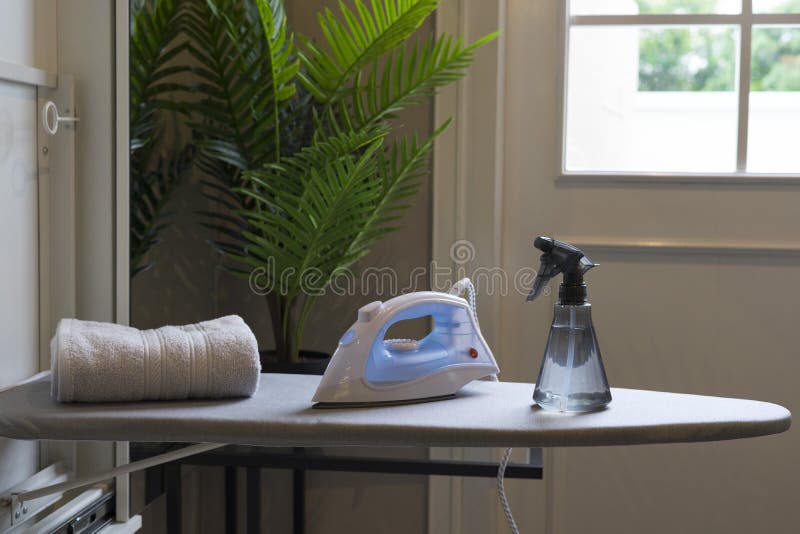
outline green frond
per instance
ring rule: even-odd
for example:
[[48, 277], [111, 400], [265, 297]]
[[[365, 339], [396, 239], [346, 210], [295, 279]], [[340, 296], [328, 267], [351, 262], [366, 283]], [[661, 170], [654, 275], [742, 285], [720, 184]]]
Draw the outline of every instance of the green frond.
[[282, 121], [286, 113], [283, 104], [295, 95], [295, 79], [299, 64], [295, 56], [293, 38], [287, 31], [284, 9], [281, 0], [259, 0], [254, 4], [232, 0], [191, 1], [188, 5], [185, 29], [191, 40], [188, 48], [197, 63], [191, 68], [196, 80], [192, 89], [202, 97], [193, 104], [194, 118], [190, 125], [197, 137], [203, 159], [221, 161], [226, 167], [218, 169], [219, 178], [233, 187], [238, 186], [241, 172], [278, 160], [283, 149], [281, 145]]
[[427, 166], [435, 138], [449, 127], [451, 120], [447, 120], [430, 135], [421, 145], [415, 136], [396, 140], [390, 150], [379, 153], [378, 173], [381, 183], [379, 200], [373, 207], [371, 215], [363, 224], [357, 235], [348, 248], [347, 254], [356, 254], [366, 251], [387, 233], [395, 231], [397, 228], [388, 225], [397, 218], [397, 213], [405, 210], [410, 206], [401, 204], [401, 201], [415, 195], [421, 186], [421, 180], [428, 172]]
[[251, 230], [243, 233], [247, 241], [246, 255], [264, 264], [270, 257], [275, 262], [276, 274], [284, 283], [278, 290], [290, 300], [302, 292], [303, 276], [308, 276], [309, 269], [319, 272], [322, 288], [326, 285], [336, 268], [348, 260], [348, 248], [372, 213], [380, 197], [378, 158], [386, 132], [385, 125], [353, 132], [344, 132], [305, 148], [294, 156], [283, 158], [280, 163], [266, 165], [263, 169], [246, 173], [247, 186], [242, 188], [239, 193], [253, 199], [256, 208], [240, 212]]
[[300, 59], [305, 71], [300, 76], [301, 81], [316, 100], [326, 105], [330, 104], [345, 95], [350, 85], [361, 70], [406, 41], [411, 35], [438, 6], [441, 0], [371, 0], [368, 8], [362, 0], [354, 0], [355, 11], [340, 0], [338, 16], [328, 8], [317, 17], [324, 37], [325, 47], [321, 47], [308, 39], [302, 39], [303, 46], [300, 51]]
[[170, 221], [170, 214], [164, 210], [174, 191], [186, 176], [191, 168], [195, 153], [194, 147], [187, 145], [181, 149], [173, 148], [166, 157], [160, 157], [154, 169], [135, 176], [131, 175], [130, 208], [130, 261], [131, 277], [150, 268], [150, 264], [146, 263], [146, 255], [153, 246], [160, 242], [160, 235]]
[[154, 2], [143, 2], [132, 6], [130, 26], [130, 119], [131, 129], [132, 163], [137, 166], [142, 158], [137, 152], [151, 145], [159, 126], [156, 112], [159, 108], [155, 100], [166, 92], [184, 89], [180, 85], [162, 83], [167, 79], [186, 70], [184, 66], [169, 64], [185, 47], [185, 43], [181, 42], [181, 20], [183, 4], [181, 0], [159, 0]]
[[[235, 191], [243, 184], [242, 173], [279, 160], [282, 152], [292, 149], [295, 135], [291, 128], [298, 112], [290, 100], [295, 99], [295, 80], [299, 64], [295, 53], [293, 37], [288, 33], [283, 5], [280, 0], [257, 0], [250, 2], [235, 0], [195, 0], [187, 6], [185, 30], [190, 39], [188, 48], [195, 61], [191, 68], [194, 78], [193, 91], [201, 97], [191, 104], [192, 118], [189, 124], [200, 152], [198, 167], [212, 178], [204, 183], [204, 194], [222, 208], [222, 212], [210, 212], [204, 217], [209, 227], [226, 242], [212, 241], [217, 250], [240, 253], [244, 246], [242, 234], [248, 227], [244, 219], [232, 218], [228, 214], [252, 207], [252, 199]], [[287, 143], [283, 142], [282, 135], [287, 135]]]
[[165, 94], [184, 91], [185, 87], [173, 78], [186, 71], [186, 66], [174, 64], [174, 60], [185, 48], [182, 32], [183, 1], [179, 0], [158, 0], [150, 2], [139, 2], [131, 4], [130, 42], [130, 126], [131, 130], [130, 149], [130, 277], [135, 276], [151, 267], [145, 260], [151, 248], [160, 242], [160, 236], [170, 216], [163, 210], [174, 190], [187, 173], [194, 155], [193, 148], [175, 143], [167, 149], [168, 154], [158, 154], [155, 149], [162, 136], [163, 112], [171, 109]]
[[499, 33], [494, 32], [465, 46], [461, 38], [455, 39], [451, 36], [430, 37], [420, 46], [417, 41], [410, 47], [400, 47], [387, 56], [384, 63], [374, 62], [364, 76], [365, 83], [356, 87], [353, 93], [351, 108], [358, 125], [388, 118], [407, 107], [433, 95], [436, 88], [451, 84], [462, 78], [474, 58], [474, 53], [477, 48], [495, 39]]

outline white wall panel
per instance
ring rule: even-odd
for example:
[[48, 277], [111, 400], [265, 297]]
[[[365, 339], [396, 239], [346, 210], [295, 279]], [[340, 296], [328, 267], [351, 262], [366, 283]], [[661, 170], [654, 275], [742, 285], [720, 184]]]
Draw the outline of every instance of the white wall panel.
[[56, 71], [57, 59], [56, 42], [57, 38], [56, 29], [56, 0], [3, 0], [0, 6], [0, 60], [11, 62], [48, 71]]
[[[8, 386], [39, 371], [39, 306], [37, 142], [36, 87], [0, 81], [0, 244], [3, 254], [0, 270], [0, 387]], [[57, 60], [55, 46], [55, 0], [6, 0], [2, 5], [0, 20], [0, 60], [24, 66], [54, 71]], [[38, 471], [39, 449], [36, 443], [0, 439], [0, 492]]]
[[[38, 298], [38, 199], [36, 147], [36, 92], [35, 88], [0, 81], [0, 244], [3, 256], [0, 267], [0, 389], [30, 376], [38, 371]], [[14, 485], [38, 469], [38, 449], [37, 444], [0, 439], [0, 491]]]
[[114, 2], [89, 0], [61, 0], [59, 4], [58, 20], [59, 42], [59, 71], [74, 75], [76, 107], [81, 120], [75, 139], [77, 267], [77, 316], [82, 320], [114, 321], [114, 137], [112, 133], [114, 129]]

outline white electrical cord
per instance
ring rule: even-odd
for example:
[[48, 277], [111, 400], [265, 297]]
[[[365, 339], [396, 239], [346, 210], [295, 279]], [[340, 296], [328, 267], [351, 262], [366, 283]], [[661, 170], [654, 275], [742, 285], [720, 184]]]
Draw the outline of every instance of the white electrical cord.
[[[513, 448], [506, 448], [499, 464], [496, 482], [497, 486], [498, 497], [510, 530], [514, 534], [519, 534], [518, 528], [512, 514], [511, 509], [506, 496], [504, 484], [504, 477], [506, 468], [510, 460]], [[477, 326], [478, 321], [474, 286], [469, 278], [463, 278], [454, 284], [449, 293], [460, 296], [462, 293], [466, 293], [468, 302], [472, 310]], [[489, 375], [492, 381], [499, 381], [496, 375]]]
[[466, 292], [467, 298], [467, 302], [469, 303], [477, 324], [478, 320], [476, 306], [475, 290], [474, 286], [469, 278], [463, 278], [455, 283], [450, 290], [450, 294], [460, 296]]
[[510, 530], [514, 534], [519, 534], [519, 530], [514, 519], [505, 493], [504, 482], [504, 478], [505, 470], [510, 460], [512, 452], [512, 448], [506, 448], [498, 468], [497, 481], [497, 490], [499, 499]]

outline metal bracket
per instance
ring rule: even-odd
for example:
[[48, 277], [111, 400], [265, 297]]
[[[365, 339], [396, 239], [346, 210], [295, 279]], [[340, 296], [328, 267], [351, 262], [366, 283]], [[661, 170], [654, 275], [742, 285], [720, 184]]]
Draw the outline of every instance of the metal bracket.
[[[125, 474], [145, 469], [197, 454], [209, 451], [222, 446], [217, 444], [197, 444], [146, 459], [122, 465], [110, 470], [57, 483], [34, 489], [38, 484], [28, 483], [34, 479], [27, 480], [24, 488], [20, 487], [12, 489], [4, 498], [10, 504], [12, 512], [12, 526], [17, 511], [21, 512], [16, 520], [33, 515], [32, 508], [33, 502], [48, 496], [59, 495], [49, 503], [51, 503], [58, 499], [64, 492], [100, 482]], [[26, 505], [31, 511], [24, 512]]]
[[11, 499], [10, 508], [12, 515], [11, 522], [12, 526], [16, 525], [27, 520], [28, 517], [33, 517], [28, 515], [29, 510], [27, 506], [24, 506], [22, 502], [20, 502], [17, 495], [12, 495]]
[[45, 484], [62, 483], [70, 479], [70, 473], [62, 463], [58, 462], [38, 472], [28, 479], [13, 488], [7, 493], [0, 497], [0, 533], [7, 531], [35, 516], [40, 512], [61, 498], [62, 492], [57, 491], [46, 495], [41, 495], [34, 498], [25, 500], [19, 497], [27, 490]]

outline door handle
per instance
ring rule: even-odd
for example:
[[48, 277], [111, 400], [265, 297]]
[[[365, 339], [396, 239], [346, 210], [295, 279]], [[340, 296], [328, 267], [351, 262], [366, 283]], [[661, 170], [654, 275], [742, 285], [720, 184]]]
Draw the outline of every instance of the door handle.
[[80, 121], [80, 118], [75, 116], [71, 117], [61, 116], [56, 105], [53, 101], [47, 101], [43, 107], [42, 114], [42, 121], [44, 129], [51, 135], [55, 135], [57, 133], [60, 123], [76, 123]]

